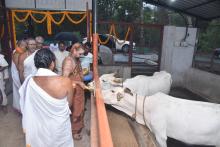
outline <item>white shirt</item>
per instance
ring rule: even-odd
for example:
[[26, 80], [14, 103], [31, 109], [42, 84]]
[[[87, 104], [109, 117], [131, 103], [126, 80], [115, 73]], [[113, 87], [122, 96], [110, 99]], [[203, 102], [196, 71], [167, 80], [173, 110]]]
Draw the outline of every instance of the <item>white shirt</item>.
[[0, 66], [3, 67], [7, 67], [8, 65], [7, 61], [5, 60], [4, 55], [0, 54]]
[[86, 68], [90, 70], [90, 64], [94, 63], [93, 62], [93, 55], [90, 53], [87, 54], [87, 55], [80, 58], [82, 68]]
[[69, 54], [69, 52], [67, 51], [62, 51], [58, 50], [54, 52], [54, 53], [56, 57], [56, 69], [58, 70], [58, 74], [61, 75], [62, 73], [62, 65], [63, 61]]
[[35, 75], [35, 74], [37, 71], [37, 69], [35, 65], [34, 60], [35, 54], [36, 54], [38, 50], [34, 50], [36, 51], [30, 55], [25, 59], [23, 65], [24, 63], [24, 78], [26, 78], [30, 75]]
[[49, 48], [51, 51], [55, 51], [59, 50], [58, 44], [51, 43], [49, 47]]

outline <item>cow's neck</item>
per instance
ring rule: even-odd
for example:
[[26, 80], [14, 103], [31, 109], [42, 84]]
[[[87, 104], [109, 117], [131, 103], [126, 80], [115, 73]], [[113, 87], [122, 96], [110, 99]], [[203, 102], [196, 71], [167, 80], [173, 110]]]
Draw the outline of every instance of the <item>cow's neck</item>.
[[[137, 95], [137, 98], [135, 94], [132, 96], [128, 94], [125, 94], [122, 106], [125, 111], [124, 112], [126, 113], [138, 122], [144, 125], [145, 123], [143, 117], [143, 107], [144, 97], [142, 96]], [[146, 98], [145, 102], [145, 104], [147, 100]]]

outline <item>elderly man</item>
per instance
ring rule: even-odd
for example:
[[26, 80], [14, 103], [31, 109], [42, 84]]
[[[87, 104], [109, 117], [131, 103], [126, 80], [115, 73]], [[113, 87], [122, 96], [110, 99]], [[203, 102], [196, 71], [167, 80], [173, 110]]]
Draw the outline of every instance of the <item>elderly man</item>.
[[84, 90], [85, 86], [83, 82], [83, 75], [80, 60], [79, 61], [80, 57], [84, 54], [84, 49], [80, 43], [76, 43], [72, 45], [71, 50], [71, 54], [67, 57], [65, 59], [63, 63], [63, 76], [70, 77], [70, 79], [76, 83], [76, 90], [73, 96], [72, 118], [72, 130], [74, 139], [79, 140], [82, 138], [81, 134], [80, 134], [82, 129], [84, 126], [83, 118], [84, 114]]
[[17, 43], [17, 45], [14, 51], [13, 52], [12, 57], [12, 61], [15, 65], [17, 69], [18, 68], [18, 64], [19, 56], [20, 55], [25, 52], [27, 48], [27, 44], [26, 40], [19, 40]]
[[42, 36], [38, 36], [35, 38], [36, 44], [36, 48], [38, 49], [42, 49], [43, 48], [44, 38]]
[[59, 46], [59, 50], [54, 51], [54, 53], [56, 57], [56, 65], [57, 73], [60, 75], [62, 75], [62, 65], [63, 61], [69, 54], [69, 52], [64, 49], [66, 49], [65, 46], [65, 42], [64, 41], [60, 41], [58, 44]]
[[20, 78], [19, 80], [18, 64], [19, 55], [20, 55], [25, 52], [27, 47], [27, 43], [26, 40], [21, 40], [17, 42], [17, 46], [15, 50], [13, 52], [12, 57], [11, 72], [13, 83], [13, 106], [16, 110], [20, 111], [20, 107], [19, 102], [20, 98], [19, 93], [18, 91], [21, 85]]
[[25, 133], [26, 146], [37, 147], [74, 147], [71, 129], [70, 115], [71, 113], [69, 106], [72, 102], [73, 89], [75, 85], [68, 77], [59, 76], [55, 73], [53, 71], [55, 67], [55, 57], [53, 53], [48, 49], [39, 49], [34, 58], [34, 63], [38, 70], [33, 78], [31, 75], [26, 78], [19, 91], [21, 95], [21, 99], [20, 101], [22, 116], [22, 121], [23, 129]]
[[29, 38], [27, 41], [27, 51], [22, 54], [19, 56], [18, 65], [19, 75], [21, 83], [23, 82], [25, 78], [31, 74], [35, 74], [37, 70], [34, 64], [34, 56], [36, 52], [35, 53], [36, 49], [36, 43], [35, 39]]
[[7, 98], [5, 92], [5, 82], [4, 80], [9, 78], [8, 75], [9, 74], [5, 74], [8, 72], [6, 72], [8, 65], [7, 61], [4, 59], [4, 55], [0, 54], [0, 105], [5, 106], [7, 105]]

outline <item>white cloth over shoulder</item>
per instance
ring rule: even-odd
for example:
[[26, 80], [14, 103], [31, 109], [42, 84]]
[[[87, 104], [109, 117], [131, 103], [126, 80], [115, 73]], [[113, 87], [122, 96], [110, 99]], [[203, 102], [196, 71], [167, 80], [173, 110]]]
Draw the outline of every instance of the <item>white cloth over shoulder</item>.
[[34, 63], [34, 57], [37, 51], [37, 50], [29, 56], [24, 60], [24, 78], [26, 78], [30, 75], [32, 74], [33, 76], [37, 71], [37, 69]]
[[[26, 145], [30, 145], [32, 147], [74, 147], [72, 136], [70, 117], [71, 112], [68, 105], [67, 96], [63, 99], [56, 99], [51, 96], [38, 86], [30, 75], [28, 78], [26, 78], [22, 86], [19, 91], [21, 94], [21, 98], [22, 122], [23, 128], [25, 132], [26, 141]], [[36, 76], [56, 76], [56, 74], [50, 70], [41, 68], [37, 71]]]
[[20, 100], [19, 89], [21, 85], [20, 79], [19, 77], [19, 73], [16, 66], [15, 65], [12, 59], [11, 70], [11, 74], [13, 82], [13, 106], [16, 110], [20, 111], [20, 106], [19, 102]]

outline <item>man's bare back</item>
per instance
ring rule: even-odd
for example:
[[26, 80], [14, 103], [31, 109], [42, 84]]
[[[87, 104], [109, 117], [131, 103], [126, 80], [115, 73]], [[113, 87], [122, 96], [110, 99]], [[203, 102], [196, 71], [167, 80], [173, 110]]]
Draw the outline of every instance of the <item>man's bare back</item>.
[[62, 99], [67, 96], [67, 98], [70, 106], [72, 103], [72, 99], [74, 90], [73, 89], [74, 85], [75, 86], [69, 78], [60, 76], [36, 76], [33, 78], [37, 85], [40, 87], [47, 93], [51, 96], [57, 99]]
[[25, 53], [24, 51], [24, 53], [19, 55], [18, 60], [18, 68], [20, 81], [23, 82], [24, 80], [24, 61], [29, 55], [27, 50]]
[[17, 69], [18, 69], [18, 64], [19, 56], [20, 54], [16, 52], [14, 52], [12, 56], [12, 59]]

